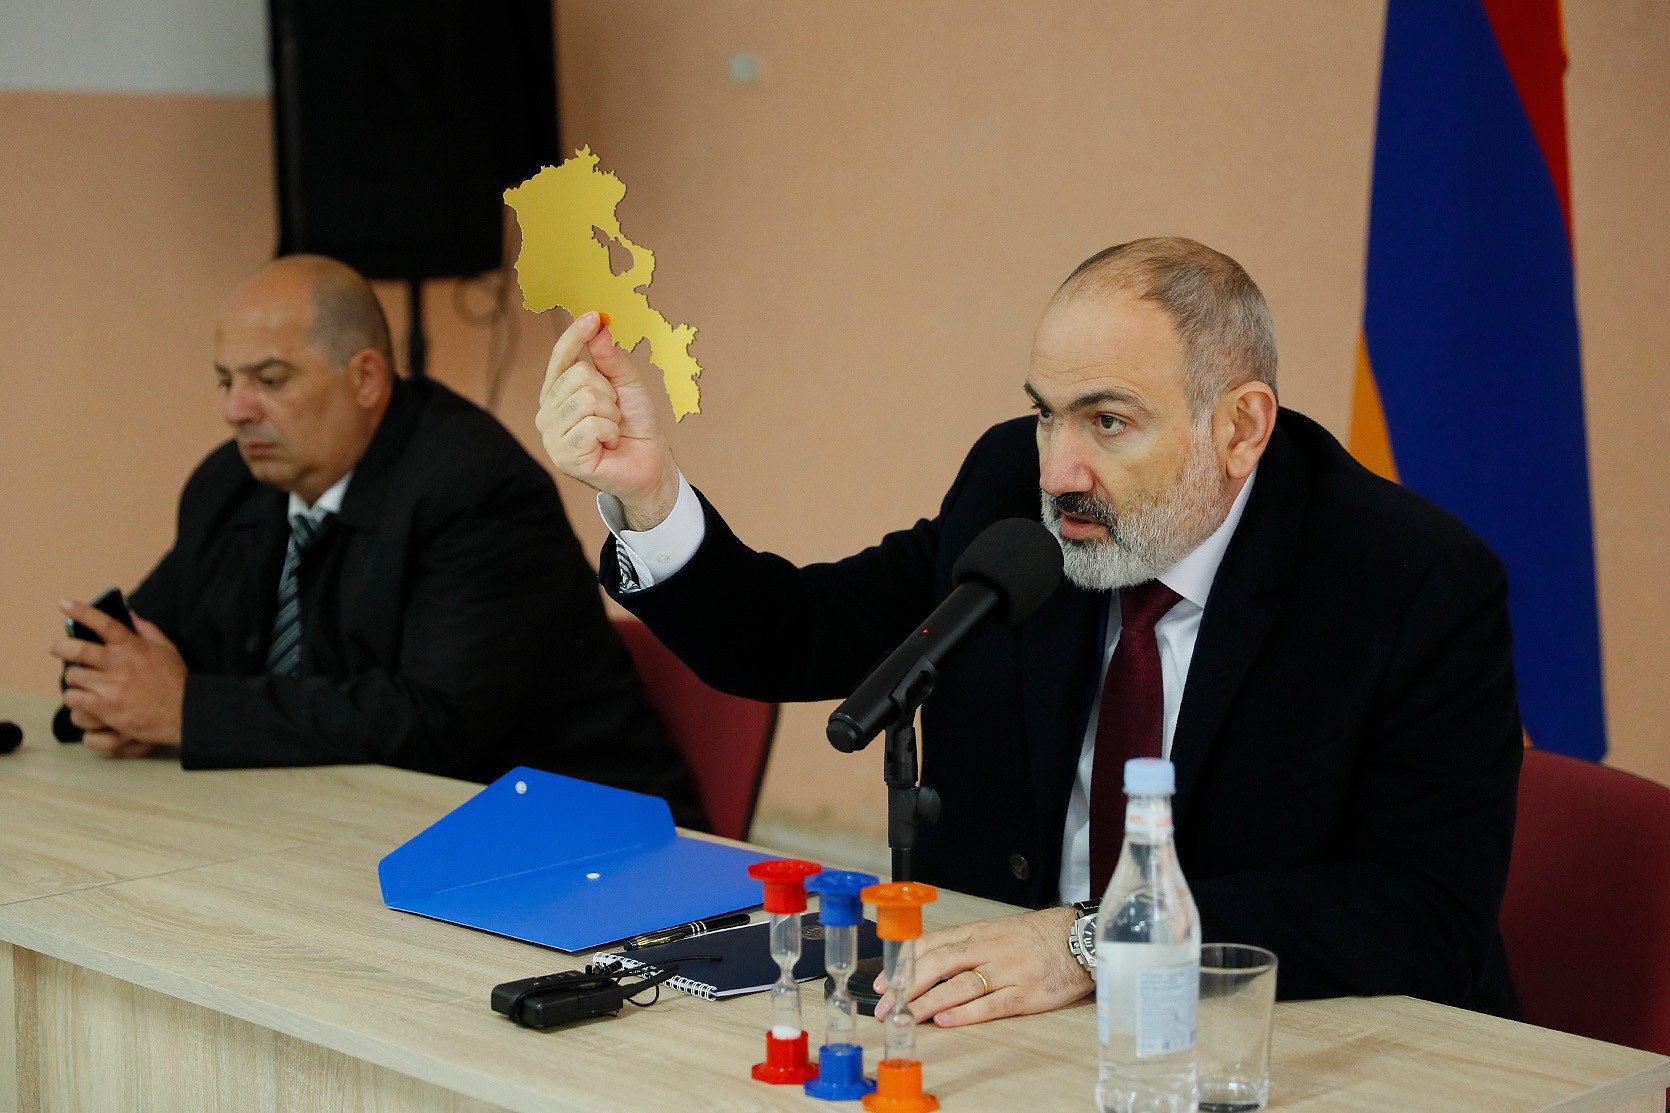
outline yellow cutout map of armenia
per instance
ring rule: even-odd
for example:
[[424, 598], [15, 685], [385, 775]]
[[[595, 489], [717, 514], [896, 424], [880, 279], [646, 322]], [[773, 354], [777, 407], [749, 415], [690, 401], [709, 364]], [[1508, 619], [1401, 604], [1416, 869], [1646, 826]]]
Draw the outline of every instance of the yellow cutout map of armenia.
[[[699, 411], [698, 364], [688, 351], [697, 331], [689, 324], [672, 325], [651, 306], [643, 290], [651, 283], [655, 265], [654, 254], [624, 237], [615, 212], [627, 189], [615, 174], [598, 171], [599, 159], [587, 146], [557, 167], [548, 166], [522, 185], [504, 191], [505, 201], [515, 210], [522, 233], [522, 245], [516, 266], [526, 308], [539, 313], [558, 305], [575, 316], [590, 310], [607, 311], [614, 340], [629, 352], [647, 337], [651, 345], [651, 362], [659, 368], [677, 420]], [[618, 276], [613, 272], [608, 247], [596, 238], [595, 229], [621, 244], [631, 255], [632, 265]]]

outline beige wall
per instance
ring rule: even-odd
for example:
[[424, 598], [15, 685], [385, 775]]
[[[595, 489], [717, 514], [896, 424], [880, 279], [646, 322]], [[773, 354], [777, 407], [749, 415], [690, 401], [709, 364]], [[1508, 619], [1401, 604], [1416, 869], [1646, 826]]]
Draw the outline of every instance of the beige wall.
[[[1358, 322], [1381, 17], [1378, 5], [1334, 0], [1079, 3], [615, 4], [561, 0], [559, 10], [564, 127], [571, 146], [588, 142], [631, 188], [620, 214], [628, 235], [658, 252], [655, 301], [669, 317], [698, 325], [705, 412], [677, 430], [679, 459], [746, 538], [801, 560], [842, 555], [934, 508], [968, 444], [985, 425], [1024, 410], [1019, 387], [1035, 315], [1054, 283], [1085, 254], [1123, 238], [1164, 231], [1194, 235], [1239, 257], [1268, 292], [1281, 335], [1283, 401], [1343, 431]], [[186, 471], [220, 436], [208, 359], [210, 321], [221, 290], [271, 252], [273, 221], [267, 110], [263, 100], [0, 94], [0, 338], [0, 569], [0, 686], [50, 691], [52, 598], [136, 581], [168, 541], [172, 504]], [[1670, 69], [1670, 8], [1644, 0], [1567, 5], [1573, 187], [1614, 761], [1670, 782], [1670, 685], [1664, 684], [1669, 499], [1652, 451], [1670, 422], [1650, 398], [1670, 329], [1659, 307], [1670, 293]], [[763, 808], [775, 818], [875, 831], [881, 818], [879, 753], [838, 756], [821, 739], [824, 706], [788, 709]], [[450, 286], [430, 293], [434, 371], [480, 399], [487, 337], [456, 316]], [[553, 323], [519, 313], [521, 340], [500, 414], [533, 447], [532, 410]], [[585, 493], [564, 486], [576, 527], [589, 546], [602, 535]], [[760, 80], [738, 86], [726, 68], [736, 50], [756, 53]]]

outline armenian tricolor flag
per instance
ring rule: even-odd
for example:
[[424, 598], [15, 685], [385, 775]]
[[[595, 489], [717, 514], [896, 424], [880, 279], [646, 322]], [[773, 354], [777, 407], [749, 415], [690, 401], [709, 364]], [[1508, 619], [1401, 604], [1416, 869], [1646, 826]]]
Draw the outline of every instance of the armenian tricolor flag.
[[1541, 747], [1596, 760], [1606, 753], [1601, 661], [1579, 338], [1575, 307], [1563, 77], [1566, 62], [1557, 0], [1388, 0], [1370, 213], [1364, 321], [1357, 366], [1349, 446], [1365, 464], [1438, 502], [1463, 519], [1491, 545], [1508, 566], [1520, 699], [1529, 740]]

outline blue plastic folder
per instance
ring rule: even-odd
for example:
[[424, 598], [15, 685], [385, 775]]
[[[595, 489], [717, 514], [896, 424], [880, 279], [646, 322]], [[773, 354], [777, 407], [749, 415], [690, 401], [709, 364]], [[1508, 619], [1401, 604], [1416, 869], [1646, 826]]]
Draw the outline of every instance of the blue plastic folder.
[[747, 877], [747, 867], [768, 855], [678, 835], [666, 803], [658, 798], [527, 768], [517, 767], [381, 860], [378, 875], [387, 907], [566, 951], [582, 951], [645, 933], [758, 905], [762, 897], [760, 883]]

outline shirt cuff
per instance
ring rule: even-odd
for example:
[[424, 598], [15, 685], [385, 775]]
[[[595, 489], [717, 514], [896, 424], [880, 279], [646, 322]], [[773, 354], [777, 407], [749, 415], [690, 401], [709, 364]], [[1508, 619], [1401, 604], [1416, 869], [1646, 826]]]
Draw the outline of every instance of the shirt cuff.
[[616, 540], [621, 574], [620, 591], [625, 592], [641, 590], [666, 580], [683, 568], [695, 554], [705, 537], [705, 518], [700, 502], [688, 481], [680, 471], [678, 496], [673, 509], [661, 523], [646, 532], [626, 529], [623, 506], [617, 497], [601, 492], [597, 495], [597, 511]]

